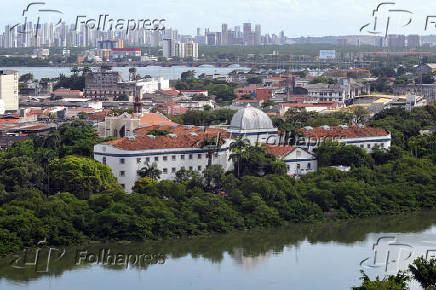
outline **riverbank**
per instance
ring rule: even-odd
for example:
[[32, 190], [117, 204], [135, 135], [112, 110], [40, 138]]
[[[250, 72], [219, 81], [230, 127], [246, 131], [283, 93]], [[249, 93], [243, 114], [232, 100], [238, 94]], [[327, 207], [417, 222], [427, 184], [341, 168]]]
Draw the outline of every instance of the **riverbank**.
[[[72, 282], [87, 281], [81, 288], [92, 289], [96, 282], [100, 288], [114, 289], [127, 285], [131, 288], [138, 288], [145, 283], [150, 289], [236, 289], [289, 289], [289, 285], [299, 289], [348, 289], [352, 286], [359, 285], [360, 268], [359, 262], [371, 254], [372, 245], [382, 236], [393, 233], [400, 238], [404, 235], [420, 235], [431, 230], [436, 221], [436, 213], [432, 211], [425, 211], [411, 215], [384, 216], [344, 221], [307, 224], [296, 224], [285, 227], [234, 232], [226, 234], [211, 234], [206, 237], [160, 241], [103, 243], [93, 242], [71, 247], [53, 247], [65, 253], [61, 259], [57, 259], [61, 252], [53, 251], [53, 260], [50, 264], [47, 272], [36, 272], [33, 266], [26, 269], [11, 268], [17, 256], [4, 257], [0, 259], [0, 287], [8, 289], [47, 289], [49, 282], [52, 288], [63, 289]], [[92, 255], [101, 256], [103, 252], [108, 257], [112, 254], [137, 256], [144, 255], [142, 260], [131, 259], [127, 265], [120, 259], [117, 266], [111, 263], [91, 262]], [[383, 273], [366, 271], [373, 277]], [[45, 261], [47, 251], [42, 249], [41, 254]], [[44, 268], [45, 264], [41, 262], [40, 268]], [[321, 279], [312, 279], [315, 275]]]

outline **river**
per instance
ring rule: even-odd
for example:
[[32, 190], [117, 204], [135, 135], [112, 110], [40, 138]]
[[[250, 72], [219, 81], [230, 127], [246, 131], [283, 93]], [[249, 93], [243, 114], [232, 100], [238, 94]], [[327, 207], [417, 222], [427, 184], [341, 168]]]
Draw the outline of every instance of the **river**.
[[[171, 289], [177, 290], [192, 289], [235, 289], [239, 290], [272, 289], [349, 289], [360, 284], [361, 268], [373, 278], [377, 275], [395, 272], [399, 269], [405, 269], [410, 262], [426, 250], [436, 250], [436, 212], [426, 212], [414, 215], [370, 218], [350, 221], [315, 224], [303, 224], [274, 229], [258, 230], [197, 238], [168, 241], [136, 243], [92, 243], [77, 247], [53, 248], [49, 257], [49, 249], [44, 247], [38, 252], [31, 250], [12, 256], [0, 258], [0, 289]], [[393, 261], [386, 265], [385, 255], [388, 249]], [[389, 244], [389, 248], [383, 248], [381, 244]], [[425, 242], [425, 248], [420, 248], [420, 243]], [[416, 284], [412, 283], [412, 289], [417, 289]], [[405, 263], [394, 263], [395, 259]], [[379, 255], [375, 260], [373, 255]], [[398, 251], [400, 243], [402, 249]]]
[[[153, 77], [161, 77], [172, 80], [179, 79], [181, 75], [181, 73], [190, 70], [194, 70], [197, 75], [202, 74], [227, 74], [236, 69], [244, 71], [249, 71], [248, 68], [241, 67], [238, 65], [233, 65], [229, 67], [222, 68], [206, 65], [198, 67], [175, 66], [171, 67], [152, 66], [144, 67], [137, 67], [137, 73], [142, 76], [149, 75]], [[71, 67], [2, 67], [1, 69], [17, 70], [20, 75], [28, 73], [32, 73], [36, 79], [47, 78], [55, 78], [62, 74], [69, 76], [71, 73]], [[123, 79], [127, 80], [129, 73], [129, 67], [115, 67], [112, 69], [121, 72]]]

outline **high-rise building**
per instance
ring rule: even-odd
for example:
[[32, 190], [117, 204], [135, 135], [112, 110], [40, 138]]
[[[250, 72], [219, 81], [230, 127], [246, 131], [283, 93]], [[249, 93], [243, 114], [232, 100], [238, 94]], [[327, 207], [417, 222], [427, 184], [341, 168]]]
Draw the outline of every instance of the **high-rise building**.
[[254, 44], [256, 45], [260, 45], [262, 41], [261, 26], [262, 25], [257, 24], [255, 27]]
[[243, 26], [243, 31], [244, 45], [249, 45], [250, 43], [251, 34], [252, 32], [251, 27], [251, 23], [244, 23]]
[[408, 35], [407, 38], [407, 47], [410, 48], [419, 48], [420, 46], [420, 36], [418, 35]]
[[189, 43], [185, 43], [185, 58], [190, 58], [197, 59], [198, 57], [198, 43], [192, 42], [187, 42]]
[[404, 35], [388, 35], [387, 44], [389, 48], [404, 48], [406, 45], [406, 39]]
[[18, 85], [18, 81], [19, 79], [17, 71], [9, 70], [0, 70], [0, 99], [4, 106], [4, 110], [7, 111], [16, 112], [19, 108]]
[[167, 58], [171, 58], [171, 57], [175, 56], [175, 42], [171, 39], [164, 39], [163, 42], [163, 57]]
[[176, 42], [174, 45], [174, 56], [181, 58], [185, 58], [185, 44], [180, 42]]
[[228, 33], [228, 25], [226, 24], [222, 24], [221, 39], [221, 45], [228, 45], [229, 43], [228, 38], [229, 40]]

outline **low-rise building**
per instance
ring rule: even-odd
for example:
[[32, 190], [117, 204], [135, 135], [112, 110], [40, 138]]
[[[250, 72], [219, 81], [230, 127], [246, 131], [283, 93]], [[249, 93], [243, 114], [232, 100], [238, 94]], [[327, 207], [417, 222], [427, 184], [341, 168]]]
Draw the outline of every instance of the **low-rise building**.
[[266, 146], [268, 152], [277, 158], [282, 159], [286, 164], [289, 176], [300, 176], [304, 175], [308, 173], [317, 171], [318, 167], [318, 163], [316, 158], [314, 154], [307, 151], [301, 147], [293, 146], [271, 145]]
[[323, 142], [329, 140], [344, 143], [347, 145], [354, 145], [366, 150], [368, 152], [372, 152], [373, 148], [388, 149], [391, 147], [391, 133], [383, 129], [360, 125], [354, 126], [340, 125], [342, 126], [324, 126], [312, 128], [313, 127], [304, 127], [302, 131], [304, 135], [297, 144], [298, 145], [308, 149], [310, 153]]

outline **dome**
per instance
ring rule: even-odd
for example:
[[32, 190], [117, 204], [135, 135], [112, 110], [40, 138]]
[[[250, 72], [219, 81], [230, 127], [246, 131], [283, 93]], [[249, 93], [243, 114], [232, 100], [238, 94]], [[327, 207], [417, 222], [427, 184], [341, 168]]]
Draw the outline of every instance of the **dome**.
[[233, 117], [231, 122], [230, 129], [237, 130], [245, 130], [268, 129], [274, 129], [272, 122], [268, 115], [259, 109], [250, 106], [239, 110]]

